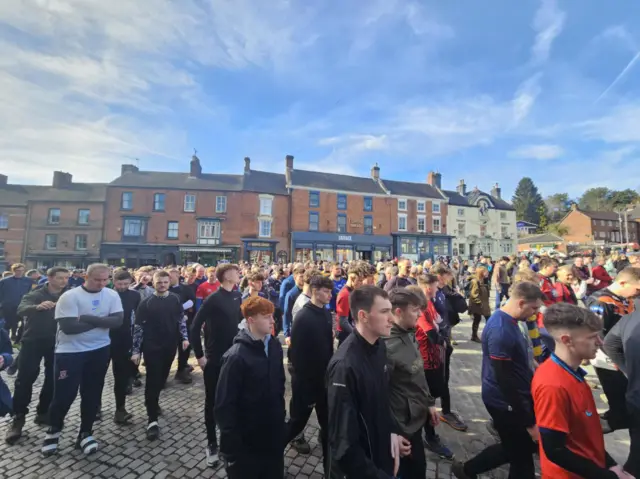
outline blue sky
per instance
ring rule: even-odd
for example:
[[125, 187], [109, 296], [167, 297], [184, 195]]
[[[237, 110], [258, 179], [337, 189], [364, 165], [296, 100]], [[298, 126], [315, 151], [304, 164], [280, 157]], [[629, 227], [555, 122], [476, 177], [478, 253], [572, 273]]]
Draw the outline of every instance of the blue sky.
[[562, 191], [578, 196], [587, 187], [640, 188], [640, 29], [640, 3], [629, 0], [611, 2], [539, 0], [432, 1], [388, 0], [327, 0], [312, 2], [297, 0], [148, 0], [137, 2], [106, 2], [94, 0], [0, 2], [0, 125], [0, 170], [14, 182], [47, 183], [54, 168], [71, 172], [78, 181], [104, 181], [119, 175], [119, 165], [140, 158], [140, 168], [186, 172], [194, 146], [207, 172], [240, 173], [245, 155], [252, 158], [252, 168], [283, 172], [285, 154], [295, 155], [295, 167], [366, 176], [376, 161], [384, 178], [424, 181], [430, 169], [442, 172], [444, 188], [454, 188], [460, 178], [487, 191], [497, 180], [508, 198], [522, 175], [531, 176], [544, 195]]

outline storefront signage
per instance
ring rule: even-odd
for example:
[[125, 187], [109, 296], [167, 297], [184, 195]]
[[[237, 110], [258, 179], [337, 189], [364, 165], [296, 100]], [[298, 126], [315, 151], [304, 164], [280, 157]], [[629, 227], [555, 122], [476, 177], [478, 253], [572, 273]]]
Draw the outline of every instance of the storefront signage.
[[343, 235], [339, 235], [338, 237], [338, 241], [352, 241], [352, 236], [348, 235], [350, 236]]
[[251, 242], [247, 244], [249, 247], [260, 248], [270, 248], [273, 246], [269, 243]]
[[362, 221], [356, 220], [350, 220], [350, 227], [357, 228], [361, 228], [363, 225]]

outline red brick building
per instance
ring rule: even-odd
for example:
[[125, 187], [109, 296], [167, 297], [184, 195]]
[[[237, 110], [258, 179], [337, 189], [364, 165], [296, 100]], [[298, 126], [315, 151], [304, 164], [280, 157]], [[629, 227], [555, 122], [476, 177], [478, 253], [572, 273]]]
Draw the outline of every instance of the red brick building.
[[625, 243], [628, 233], [629, 243], [637, 243], [640, 233], [639, 228], [640, 224], [633, 219], [633, 215], [629, 215], [626, 222], [623, 215], [616, 212], [594, 211], [589, 211], [581, 210], [574, 204], [571, 210], [562, 220], [560, 224], [566, 227], [569, 233], [564, 236], [565, 243], [574, 244], [583, 244], [587, 245], [604, 244], [614, 244]]

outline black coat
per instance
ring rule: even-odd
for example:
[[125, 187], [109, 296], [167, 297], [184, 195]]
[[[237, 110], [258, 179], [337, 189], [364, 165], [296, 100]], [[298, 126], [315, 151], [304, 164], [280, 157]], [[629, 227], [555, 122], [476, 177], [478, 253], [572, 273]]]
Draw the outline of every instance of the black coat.
[[333, 354], [333, 338], [331, 313], [325, 308], [318, 307], [309, 302], [297, 313], [295, 322], [293, 323], [291, 335], [291, 344], [288, 354], [297, 378], [323, 388], [325, 383], [326, 368]]
[[284, 450], [285, 432], [285, 376], [283, 364], [283, 351], [278, 339], [270, 337], [267, 347], [268, 355], [263, 341], [254, 339], [247, 330], [241, 330], [234, 340], [234, 344], [223, 356], [220, 374], [217, 385], [214, 411], [217, 424], [220, 430], [220, 451], [231, 461], [244, 455], [282, 455]]

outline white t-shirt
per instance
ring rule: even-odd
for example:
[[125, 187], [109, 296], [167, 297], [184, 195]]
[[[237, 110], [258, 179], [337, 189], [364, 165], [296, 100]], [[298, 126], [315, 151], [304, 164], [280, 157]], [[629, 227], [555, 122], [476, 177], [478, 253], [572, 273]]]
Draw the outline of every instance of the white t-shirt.
[[[105, 288], [96, 293], [89, 292], [82, 287], [78, 287], [65, 292], [56, 303], [55, 314], [56, 320], [69, 317], [77, 318], [83, 315], [106, 317], [123, 311], [122, 303], [118, 293], [113, 290]], [[83, 333], [72, 335], [67, 335], [58, 326], [56, 353], [74, 353], [95, 350], [110, 345], [109, 328], [96, 328]]]

